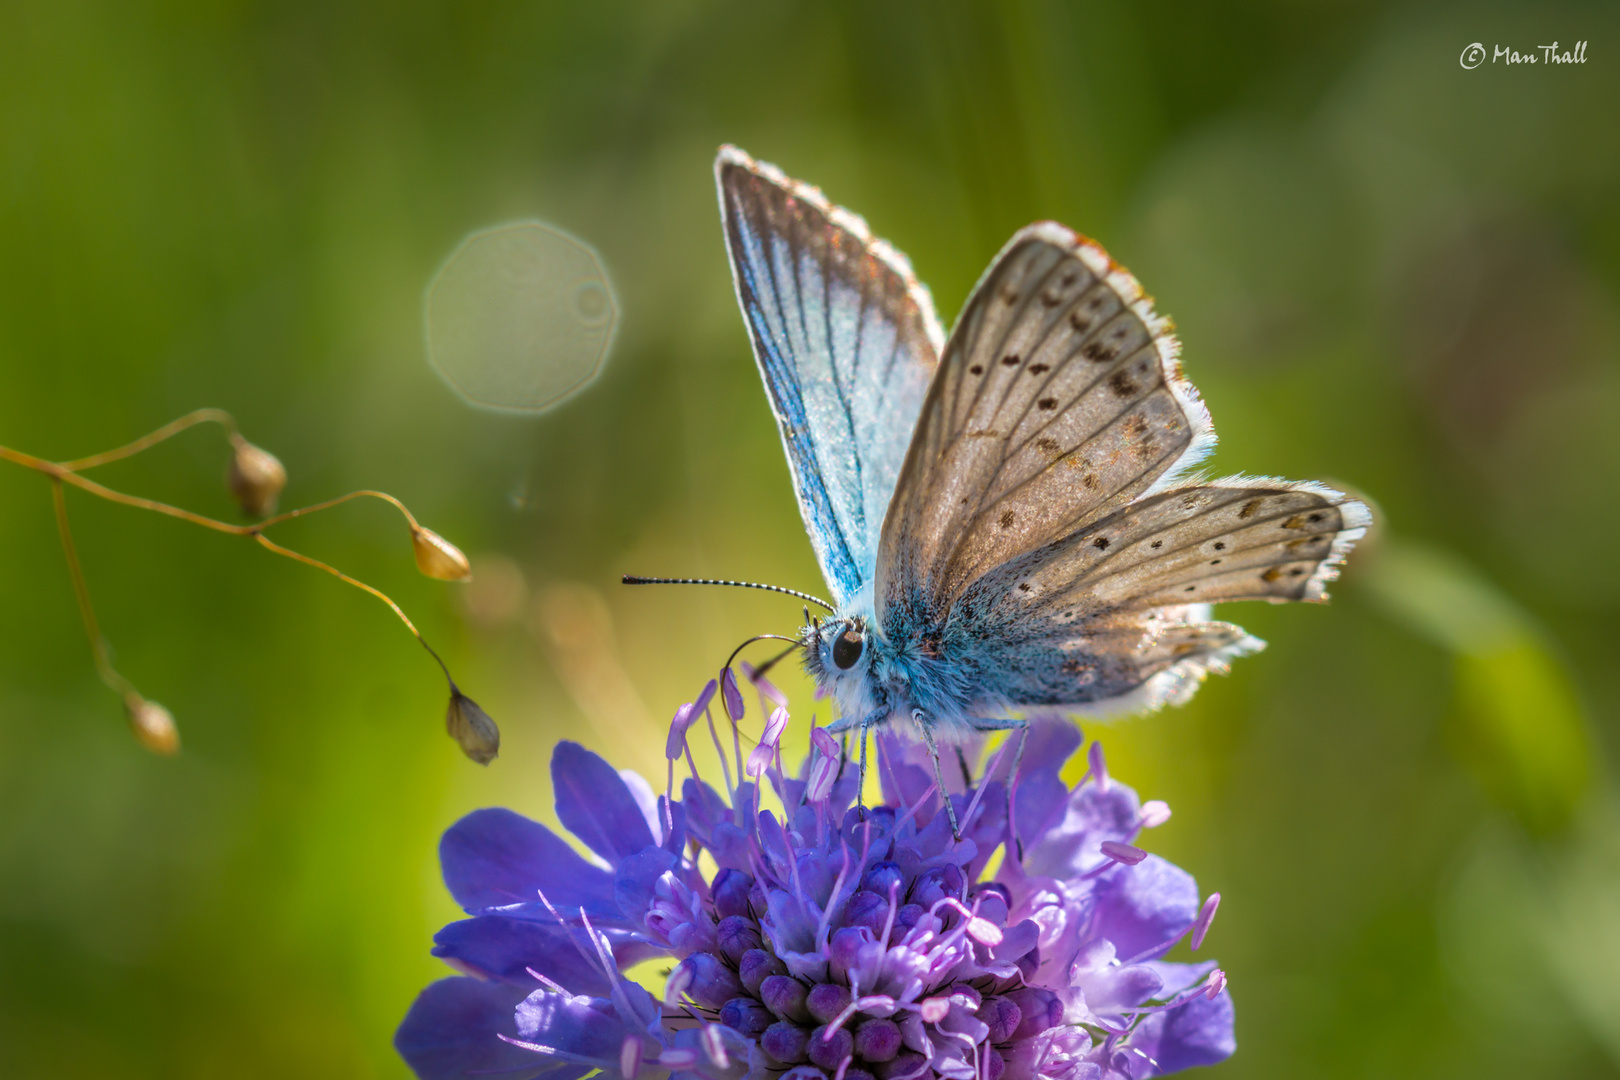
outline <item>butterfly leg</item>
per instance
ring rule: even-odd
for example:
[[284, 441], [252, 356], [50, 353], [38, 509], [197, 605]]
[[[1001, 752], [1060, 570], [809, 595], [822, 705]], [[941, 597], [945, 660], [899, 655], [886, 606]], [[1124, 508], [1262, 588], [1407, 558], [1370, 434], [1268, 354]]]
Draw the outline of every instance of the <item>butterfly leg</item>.
[[958, 820], [943, 775], [942, 765], [936, 741], [926, 714], [919, 710], [913, 710], [913, 719], [932, 759], [939, 795], [946, 809], [951, 826], [954, 839], [960, 841], [962, 837]]
[[1017, 858], [1021, 863], [1024, 853], [1021, 837], [1017, 833], [1014, 811], [1014, 796], [1022, 759], [1029, 734], [1030, 724], [1026, 719], [976, 719], [971, 722], [975, 730], [980, 732], [1017, 731], [1018, 742], [1012, 766], [1006, 787], [1006, 818], [1008, 831]]
[[869, 720], [863, 719], [859, 726], [860, 751], [859, 758], [859, 774], [856, 797], [857, 820], [864, 820], [865, 816], [864, 801], [864, 788], [867, 765], [868, 732], [870, 725]]

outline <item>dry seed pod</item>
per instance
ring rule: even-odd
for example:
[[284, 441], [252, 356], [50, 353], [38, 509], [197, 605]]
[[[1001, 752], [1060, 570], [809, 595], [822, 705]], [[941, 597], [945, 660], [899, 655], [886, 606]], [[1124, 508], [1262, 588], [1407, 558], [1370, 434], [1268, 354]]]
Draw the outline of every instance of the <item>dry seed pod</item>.
[[143, 698], [138, 694], [131, 692], [125, 696], [124, 703], [129, 724], [134, 737], [148, 750], [166, 756], [172, 756], [178, 753], [180, 742], [177, 728], [171, 713], [161, 705]]
[[496, 757], [499, 749], [500, 735], [497, 725], [476, 703], [452, 686], [446, 721], [448, 733], [455, 739], [468, 757], [481, 765], [486, 765]]
[[234, 452], [228, 476], [228, 486], [247, 516], [254, 517], [266, 517], [274, 512], [279, 496], [286, 483], [287, 475], [285, 468], [275, 456], [237, 436], [233, 441]]
[[467, 558], [457, 547], [434, 532], [419, 525], [412, 525], [412, 540], [417, 565], [423, 574], [436, 579], [450, 581], [468, 581], [472, 576], [470, 564]]

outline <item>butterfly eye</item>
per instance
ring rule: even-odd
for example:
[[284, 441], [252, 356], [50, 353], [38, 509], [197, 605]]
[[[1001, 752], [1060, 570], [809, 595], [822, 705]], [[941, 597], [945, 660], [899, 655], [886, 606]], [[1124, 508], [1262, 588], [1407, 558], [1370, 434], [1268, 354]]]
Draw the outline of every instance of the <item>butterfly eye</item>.
[[860, 657], [864, 645], [863, 638], [858, 630], [851, 628], [842, 633], [833, 641], [832, 656], [835, 665], [842, 670], [848, 670], [856, 664]]

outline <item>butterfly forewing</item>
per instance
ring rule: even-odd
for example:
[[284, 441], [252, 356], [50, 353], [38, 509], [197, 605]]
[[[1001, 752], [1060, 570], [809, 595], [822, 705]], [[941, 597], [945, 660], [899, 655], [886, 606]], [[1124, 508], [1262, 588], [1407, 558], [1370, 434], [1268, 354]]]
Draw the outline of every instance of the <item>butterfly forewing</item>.
[[883, 601], [944, 612], [952, 597], [989, 570], [1022, 553], [1050, 544], [1125, 505], [1205, 452], [1213, 439], [1205, 409], [1175, 367], [1175, 342], [1132, 280], [1097, 247], [1057, 225], [1041, 224], [1019, 232], [979, 283], [950, 339], [887, 520], [876, 577]]
[[938, 357], [942, 334], [927, 293], [916, 281], [902, 256], [872, 237], [861, 219], [832, 205], [818, 192], [727, 146], [716, 163], [721, 209], [737, 295], [748, 320], [756, 356], [781, 432], [802, 513], [824, 574], [839, 604], [855, 594], [871, 575], [881, 525]]

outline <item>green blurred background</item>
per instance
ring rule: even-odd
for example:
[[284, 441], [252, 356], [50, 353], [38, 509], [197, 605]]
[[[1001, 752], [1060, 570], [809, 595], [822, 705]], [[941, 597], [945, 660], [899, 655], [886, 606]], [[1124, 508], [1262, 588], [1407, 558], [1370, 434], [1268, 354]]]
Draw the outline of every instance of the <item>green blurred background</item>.
[[[456, 913], [437, 879], [436, 836], [465, 810], [500, 803], [549, 819], [548, 750], [567, 735], [645, 771], [660, 766], [661, 726], [744, 635], [796, 626], [796, 602], [733, 590], [622, 590], [621, 572], [710, 574], [821, 588], [730, 288], [709, 169], [726, 140], [822, 186], [911, 256], [948, 321], [1004, 238], [1031, 219], [1054, 217], [1102, 240], [1174, 316], [1223, 440], [1215, 469], [1339, 480], [1376, 499], [1383, 518], [1325, 609], [1246, 607], [1226, 610], [1272, 644], [1177, 711], [1100, 728], [1116, 773], [1177, 811], [1151, 843], [1226, 897], [1208, 948], [1231, 974], [1241, 1047], [1222, 1077], [1620, 1076], [1620, 834], [1610, 765], [1620, 727], [1620, 558], [1620, 9], [1611, 4], [1417, 5], [1285, 0], [1132, 4], [400, 3], [64, 3], [0, 5], [0, 442], [60, 460], [109, 448], [202, 404], [227, 408], [290, 468], [286, 507], [366, 486], [388, 489], [475, 557], [476, 584], [448, 587], [415, 575], [404, 529], [384, 506], [362, 503], [288, 527], [281, 537], [393, 593], [505, 730], [503, 756], [485, 771], [464, 760], [442, 731], [443, 685], [429, 661], [374, 600], [240, 541], [68, 493], [87, 576], [122, 671], [179, 718], [186, 750], [171, 761], [141, 751], [91, 667], [40, 476], [0, 464], [0, 1074], [9, 1077], [404, 1077], [389, 1038], [417, 989], [446, 970], [427, 954], [432, 932]], [[611, 363], [585, 394], [540, 418], [472, 412], [435, 377], [422, 348], [423, 287], [466, 233], [533, 216], [594, 243], [613, 276], [623, 317]], [[222, 440], [201, 429], [98, 478], [228, 518]], [[1469, 42], [1530, 49], [1589, 40], [1585, 66], [1459, 66]]]

